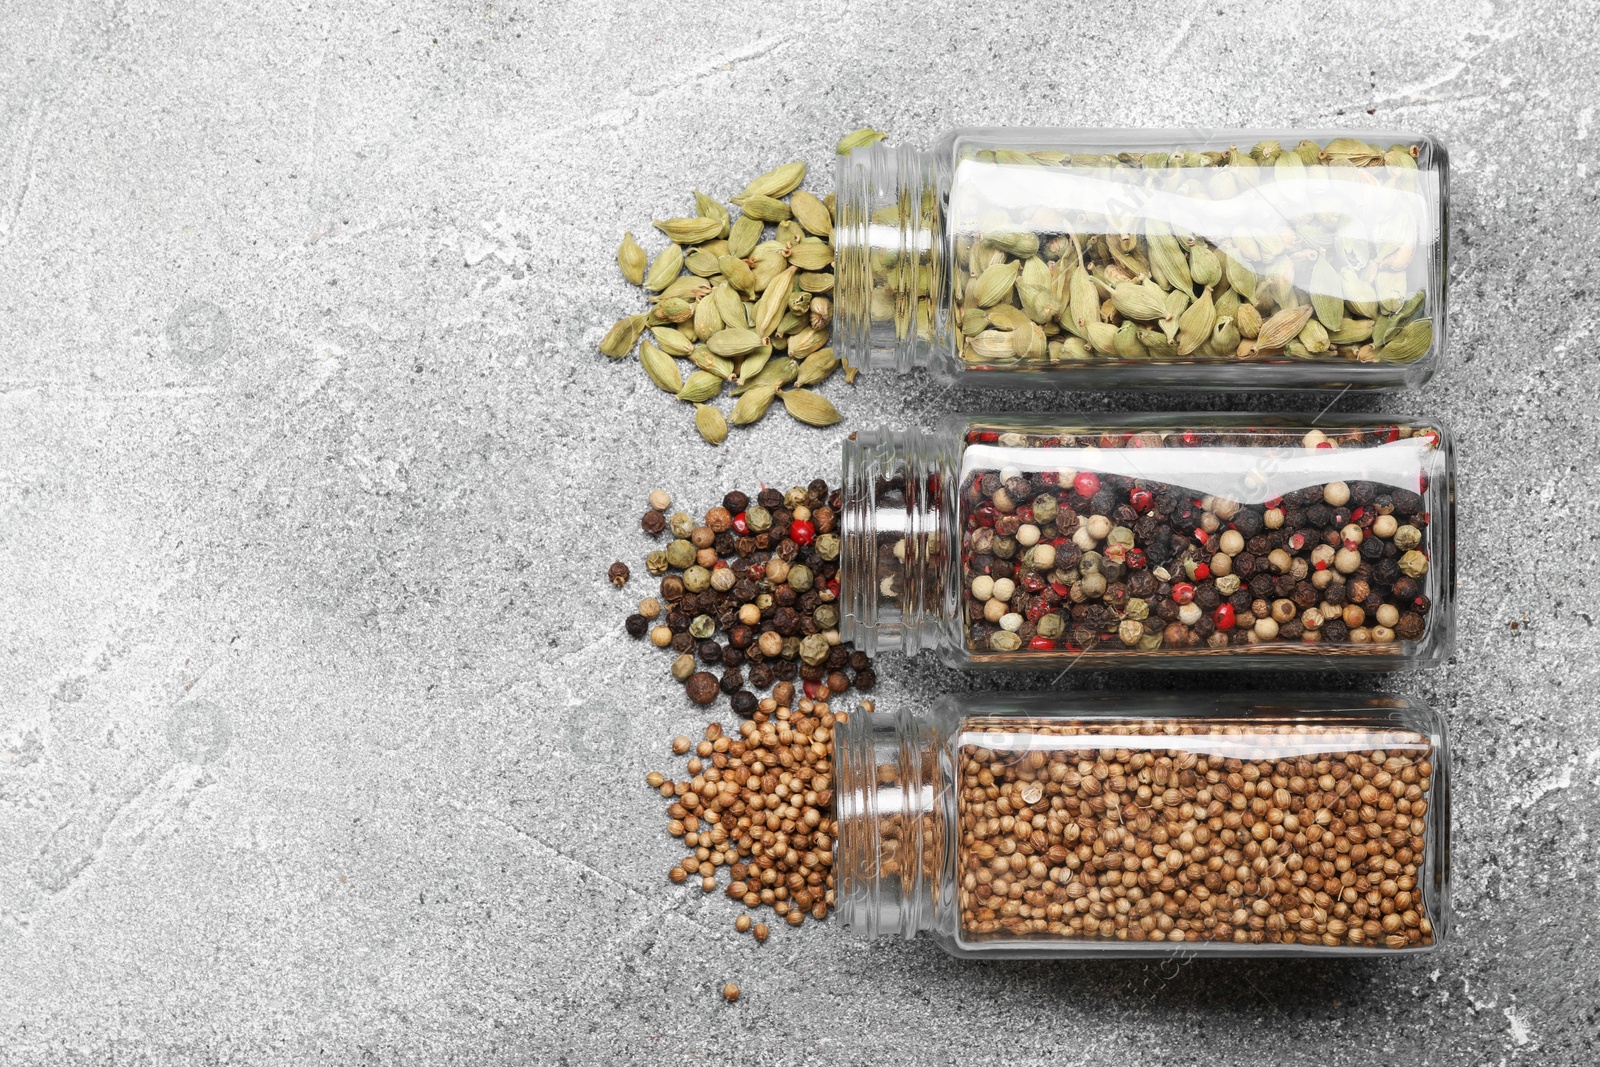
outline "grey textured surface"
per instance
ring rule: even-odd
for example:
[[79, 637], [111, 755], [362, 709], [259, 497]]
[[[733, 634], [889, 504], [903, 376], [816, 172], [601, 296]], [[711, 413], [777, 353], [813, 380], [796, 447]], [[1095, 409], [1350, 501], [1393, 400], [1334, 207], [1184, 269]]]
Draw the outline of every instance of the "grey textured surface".
[[[1408, 5], [1189, 4], [1165, 10], [999, 3], [750, 5], [466, 3], [176, 5], [130, 0], [9, 0], [0, 35], [0, 1061], [15, 1063], [689, 1060], [1178, 1063], [1593, 1063], [1597, 1056], [1599, 726], [1595, 326], [1600, 65], [1592, 10], [1547, 2]], [[689, 438], [687, 413], [593, 351], [604, 325], [638, 299], [615, 276], [616, 237], [680, 206], [692, 186], [729, 196], [753, 173], [795, 156], [812, 162], [824, 191], [835, 137], [866, 121], [913, 142], [960, 124], [1403, 125], [1438, 132], [1454, 151], [1449, 367], [1419, 396], [1341, 399], [1338, 410], [1398, 408], [1446, 418], [1459, 434], [1460, 648], [1450, 667], [1390, 683], [1447, 709], [1456, 738], [1455, 943], [1427, 960], [1369, 964], [969, 965], [918, 944], [854, 942], [831, 925], [777, 933], [763, 950], [733, 933], [730, 902], [678, 891], [661, 877], [675, 853], [642, 772], [665, 763], [664, 739], [699, 723], [654, 657], [619, 634], [626, 598], [604, 583], [606, 563], [641, 558], [640, 499], [657, 484], [701, 508], [731, 485], [786, 484], [837, 471], [838, 437], [769, 420], [718, 452]], [[833, 387], [850, 426], [927, 423], [942, 411], [1003, 403], [908, 379]], [[885, 706], [988, 681], [886, 657]], [[1324, 402], [1245, 396], [1206, 406], [1314, 409]], [[737, 1007], [714, 995], [726, 979], [745, 988]], [[1043, 410], [1061, 400], [1032, 394], [1009, 403]], [[1086, 395], [1079, 407], [1137, 404]]]

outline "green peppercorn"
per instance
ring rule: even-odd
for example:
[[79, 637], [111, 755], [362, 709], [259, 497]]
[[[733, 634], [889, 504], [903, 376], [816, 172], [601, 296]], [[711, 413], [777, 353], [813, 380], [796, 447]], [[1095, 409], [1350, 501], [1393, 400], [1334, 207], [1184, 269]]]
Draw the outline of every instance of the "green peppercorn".
[[1059, 614], [1045, 614], [1039, 619], [1036, 625], [1038, 635], [1048, 638], [1056, 638], [1064, 632], [1064, 620]]
[[783, 640], [781, 652], [782, 658], [792, 660], [798, 658], [800, 652], [801, 640], [797, 637], [788, 637]]
[[649, 553], [646, 559], [647, 572], [653, 576], [658, 576], [663, 574], [671, 568], [665, 551], [657, 550]]
[[698, 565], [691, 565], [683, 573], [683, 586], [688, 592], [698, 594], [706, 591], [710, 585], [710, 572], [705, 568]]
[[1131, 620], [1142, 621], [1149, 617], [1149, 607], [1145, 600], [1135, 597], [1128, 600], [1124, 609], [1125, 618]]
[[768, 509], [759, 505], [750, 505], [745, 512], [746, 520], [749, 530], [753, 533], [765, 532], [772, 527], [772, 515]]
[[[1404, 553], [1397, 562], [1400, 570], [1403, 574], [1411, 578], [1419, 578], [1426, 574], [1429, 568], [1428, 558], [1421, 552], [1414, 549]], [[1408, 528], [1402, 526], [1402, 530]]]
[[812, 634], [800, 641], [799, 652], [800, 657], [804, 663], [814, 666], [821, 664], [826, 660], [831, 649], [826, 640], [821, 634]]
[[727, 592], [736, 584], [737, 579], [730, 567], [718, 567], [713, 570], [711, 576], [711, 587], [719, 592]]
[[841, 545], [840, 538], [835, 534], [824, 534], [816, 537], [814, 544], [815, 549], [820, 557], [826, 561], [833, 561], [839, 557]]
[[801, 487], [793, 487], [786, 492], [784, 499], [785, 507], [792, 512], [795, 508], [807, 505], [807, 491]]
[[694, 565], [696, 557], [696, 548], [689, 540], [679, 538], [673, 541], [666, 550], [666, 558], [669, 565], [677, 569], [685, 569]]
[[807, 566], [795, 564], [791, 567], [787, 576], [787, 583], [790, 588], [802, 592], [809, 590], [813, 584], [813, 576], [811, 571]]
[[1421, 531], [1415, 526], [1409, 524], [1398, 527], [1393, 537], [1393, 544], [1404, 552], [1416, 548], [1422, 541]]
[[1057, 499], [1052, 495], [1045, 494], [1035, 498], [1032, 503], [1033, 513], [1035, 522], [1042, 525], [1053, 522], [1058, 515], [1059, 507]]
[[834, 629], [839, 623], [839, 611], [833, 604], [822, 604], [813, 613], [813, 619], [822, 630]]
[[992, 634], [989, 640], [991, 650], [998, 652], [1008, 652], [1015, 651], [1021, 647], [1021, 639], [1018, 634], [1007, 630], [1000, 630]]
[[996, 540], [993, 553], [999, 559], [1009, 560], [1015, 557], [1019, 548], [1017, 540], [1013, 537], [1001, 537]]
[[680, 682], [685, 682], [696, 671], [696, 662], [694, 656], [686, 653], [676, 658], [671, 667], [672, 678]]
[[690, 623], [689, 632], [695, 639], [703, 640], [711, 637], [716, 632], [716, 620], [711, 616], [704, 613], [695, 617]]
[[687, 539], [694, 528], [695, 524], [691, 517], [681, 511], [673, 514], [669, 522], [669, 527], [674, 537], [680, 539]]

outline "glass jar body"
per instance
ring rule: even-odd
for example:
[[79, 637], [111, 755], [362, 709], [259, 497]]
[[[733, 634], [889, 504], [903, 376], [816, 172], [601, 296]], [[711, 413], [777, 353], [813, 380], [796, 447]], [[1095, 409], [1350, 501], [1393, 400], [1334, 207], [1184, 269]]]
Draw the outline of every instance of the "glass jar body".
[[1400, 418], [1196, 414], [950, 416], [931, 432], [858, 432], [844, 447], [841, 574], [842, 635], [867, 652], [935, 650], [950, 666], [1050, 670], [1137, 667], [1392, 669], [1432, 665], [1448, 655], [1453, 641], [1453, 464], [1450, 437], [1438, 423]]
[[1422, 384], [1434, 372], [1444, 341], [1447, 264], [1447, 153], [1433, 138], [1394, 131], [1306, 131], [969, 129], [950, 132], [927, 150], [874, 144], [841, 157], [838, 167], [836, 345], [855, 365], [903, 370], [918, 366], [964, 386], [1232, 389], [1390, 388]]
[[1442, 942], [1449, 924], [1449, 747], [1441, 718], [1402, 698], [1380, 695], [1145, 693], [983, 693], [944, 697], [925, 714], [855, 715], [838, 733], [836, 791], [839, 819], [836, 867], [840, 920], [852, 933], [931, 937], [952, 954], [971, 957], [1238, 956], [1387, 955], [1428, 951]]

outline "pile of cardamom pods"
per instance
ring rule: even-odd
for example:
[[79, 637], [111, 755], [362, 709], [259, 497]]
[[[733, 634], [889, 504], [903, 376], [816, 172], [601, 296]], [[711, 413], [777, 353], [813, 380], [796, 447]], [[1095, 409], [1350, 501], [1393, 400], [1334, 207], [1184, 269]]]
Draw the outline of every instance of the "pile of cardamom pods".
[[[777, 399], [795, 419], [814, 426], [830, 426], [842, 418], [833, 403], [814, 390], [842, 366], [829, 344], [832, 313], [834, 196], [820, 198], [800, 188], [807, 170], [803, 161], [787, 163], [755, 178], [727, 205], [696, 190], [694, 215], [654, 221], [654, 226], [672, 242], [651, 259], [632, 233], [625, 234], [616, 258], [624, 278], [649, 292], [649, 310], [624, 317], [608, 331], [598, 346], [604, 355], [620, 360], [637, 349], [645, 373], [658, 388], [695, 407], [694, 426], [706, 441], [717, 446], [726, 439], [730, 427], [756, 423]], [[840, 141], [840, 153], [882, 137], [876, 131], [859, 130]], [[729, 387], [735, 402], [727, 416], [712, 403]], [[857, 369], [844, 364], [845, 378], [853, 384]], [[678, 361], [689, 363], [687, 375]]]
[[[1289, 150], [1271, 140], [1243, 150], [1080, 156], [1056, 152], [978, 151], [975, 162], [1011, 168], [1078, 168], [1124, 184], [1130, 201], [1124, 218], [1076, 217], [1072, 205], [1054, 206], [1045, 198], [1024, 217], [982, 202], [951, 204], [949, 228], [956, 235], [955, 310], [961, 356], [973, 368], [1100, 360], [1180, 362], [1208, 359], [1341, 359], [1403, 363], [1423, 356], [1433, 344], [1433, 322], [1423, 316], [1422, 239], [1410, 215], [1384, 219], [1374, 232], [1351, 233], [1336, 213], [1314, 212], [1215, 240], [1174, 229], [1155, 212], [1138, 210], [1140, 196], [1225, 201], [1249, 186], [1275, 182], [1352, 180], [1399, 190], [1413, 189], [1417, 170], [1414, 146], [1377, 147], [1353, 138], [1338, 138], [1323, 146], [1306, 140]], [[877, 264], [872, 317], [893, 322], [904, 278], [890, 264]]]

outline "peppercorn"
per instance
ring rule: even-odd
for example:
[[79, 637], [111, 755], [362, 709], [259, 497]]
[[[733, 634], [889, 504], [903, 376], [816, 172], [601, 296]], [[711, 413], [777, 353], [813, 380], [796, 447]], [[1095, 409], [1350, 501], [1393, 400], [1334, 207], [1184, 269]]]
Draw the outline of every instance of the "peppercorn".
[[716, 676], [706, 671], [697, 671], [687, 680], [686, 687], [687, 694], [694, 703], [704, 706], [711, 704], [716, 698], [719, 691], [719, 681]]
[[615, 586], [619, 588], [625, 586], [630, 576], [630, 571], [625, 563], [618, 561], [610, 565], [608, 569], [608, 580]]
[[645, 512], [641, 518], [640, 524], [643, 531], [652, 538], [658, 536], [665, 530], [667, 523], [665, 516], [658, 510], [650, 509]]
[[730, 982], [722, 986], [722, 995], [727, 1002], [732, 1003], [736, 1002], [739, 998], [740, 994], [740, 990], [737, 984]]
[[727, 667], [719, 681], [719, 686], [722, 692], [731, 696], [740, 691], [744, 683], [741, 670], [737, 667]]
[[695, 640], [692, 635], [685, 631], [673, 635], [669, 645], [675, 653], [683, 654], [688, 653], [692, 650], [695, 644]]
[[648, 630], [648, 620], [641, 614], [631, 614], [625, 620], [625, 631], [633, 638], [642, 638]]
[[[731, 695], [731, 704], [733, 712], [743, 718], [751, 718], [755, 713], [759, 702], [754, 693], [744, 689], [740, 689]], [[755, 672], [752, 672], [751, 684], [758, 684], [755, 679]]]
[[853, 680], [854, 687], [863, 691], [870, 691], [875, 688], [876, 682], [875, 671], [870, 667], [856, 670]]

